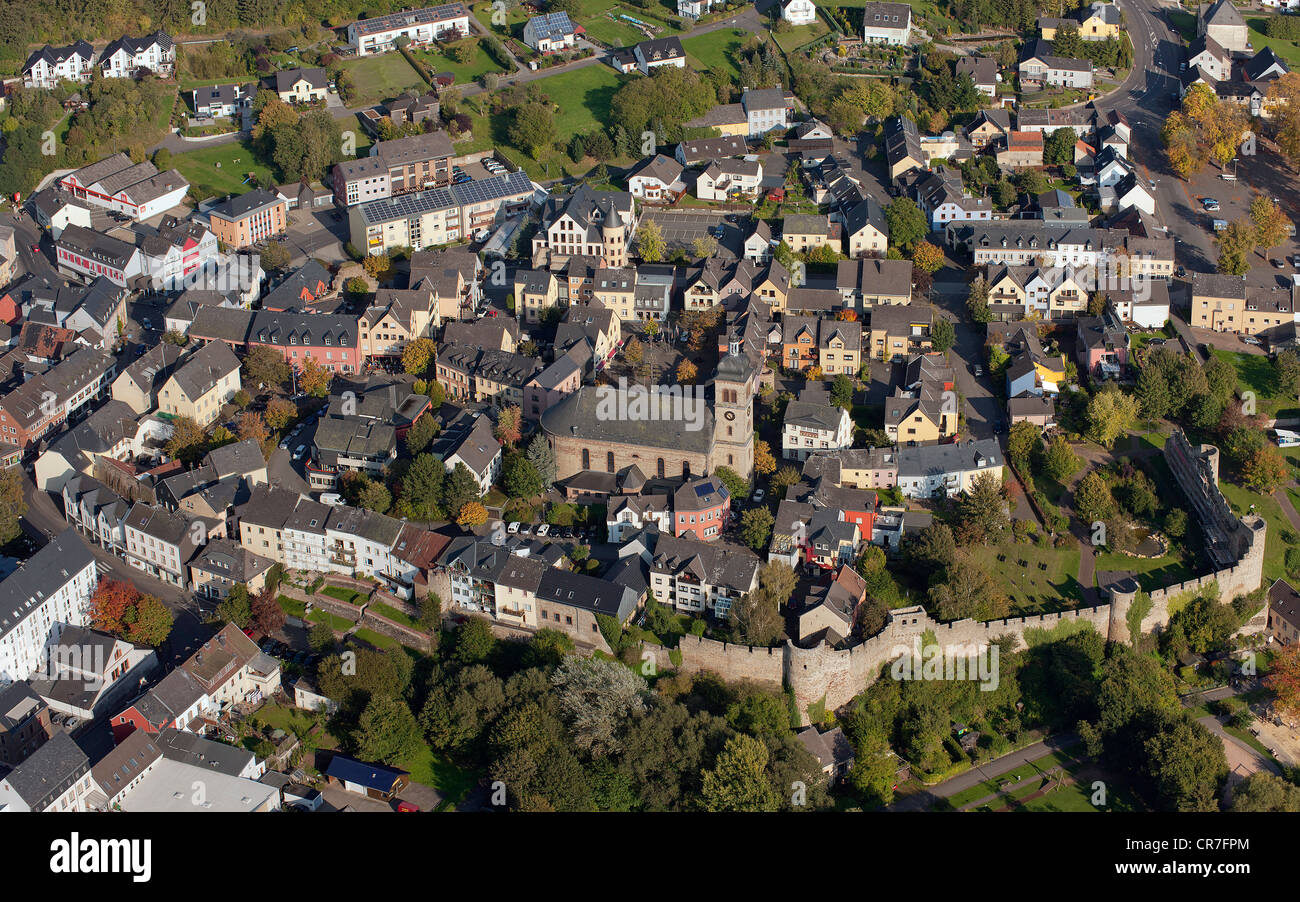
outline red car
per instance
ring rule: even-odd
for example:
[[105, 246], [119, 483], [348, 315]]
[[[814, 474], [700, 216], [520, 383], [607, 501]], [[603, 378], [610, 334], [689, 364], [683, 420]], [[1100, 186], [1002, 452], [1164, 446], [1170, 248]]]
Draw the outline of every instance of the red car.
[[39, 245], [32, 245], [30, 250], [34, 253], [40, 253], [40, 249]]
[[407, 801], [399, 801], [396, 810], [399, 812], [419, 812], [420, 810], [419, 806], [414, 803]]

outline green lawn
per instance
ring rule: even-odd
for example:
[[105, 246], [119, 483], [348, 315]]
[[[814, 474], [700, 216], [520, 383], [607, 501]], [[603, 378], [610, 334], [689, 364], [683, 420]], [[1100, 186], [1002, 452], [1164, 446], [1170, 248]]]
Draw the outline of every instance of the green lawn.
[[[565, 147], [575, 134], [587, 134], [607, 127], [611, 100], [624, 78], [608, 66], [595, 64], [546, 78], [535, 82], [557, 107], [553, 116], [557, 144]], [[481, 147], [500, 146], [535, 179], [550, 179], [585, 174], [592, 166], [591, 161], [575, 164], [566, 153], [552, 149], [543, 152], [541, 160], [535, 160], [509, 143], [509, 113], [490, 116], [472, 114], [474, 137], [463, 149], [458, 145], [458, 152], [462, 154]]]
[[1267, 19], [1254, 17], [1246, 19], [1249, 40], [1257, 54], [1266, 47], [1270, 47], [1276, 55], [1293, 68], [1300, 66], [1300, 47], [1294, 42], [1283, 39], [1269, 37], [1264, 34]]
[[1213, 355], [1233, 366], [1238, 376], [1238, 392], [1253, 391], [1256, 396], [1258, 412], [1265, 416], [1277, 416], [1287, 408], [1295, 408], [1298, 399], [1281, 392], [1275, 365], [1267, 355], [1213, 349]]
[[352, 605], [361, 605], [369, 595], [349, 588], [336, 586], [329, 586], [322, 589], [320, 594], [328, 596]]
[[1292, 531], [1291, 524], [1274, 499], [1225, 481], [1220, 480], [1220, 488], [1235, 513], [1244, 514], [1254, 504], [1257, 513], [1265, 518], [1268, 527], [1263, 568], [1264, 583], [1269, 584], [1285, 575], [1284, 558], [1287, 546], [1282, 536], [1284, 531]]
[[1058, 548], [1043, 548], [1025, 543], [1007, 544], [970, 548], [970, 553], [1011, 599], [1012, 615], [1073, 609], [1083, 600], [1077, 577], [1080, 559], [1078, 547]]
[[422, 93], [430, 89], [428, 84], [400, 53], [393, 52], [354, 59], [344, 63], [344, 67], [352, 76], [357, 90], [357, 99], [353, 105], [376, 103], [395, 98], [408, 91]]
[[368, 611], [373, 611], [393, 621], [413, 629], [420, 629], [418, 625], [410, 616], [399, 610], [389, 605], [382, 602], [373, 602], [368, 607]]
[[333, 629], [342, 632], [349, 630], [355, 625], [354, 622], [340, 616], [318, 609], [313, 609], [307, 619], [313, 622], [323, 622], [329, 625]]
[[270, 186], [276, 184], [272, 169], [257, 160], [250, 144], [242, 141], [237, 141], [175, 154], [172, 158], [172, 164], [189, 182], [195, 196], [201, 199], [244, 193], [252, 188], [246, 181], [247, 176], [253, 172], [260, 184]]
[[459, 767], [435, 752], [427, 746], [422, 745], [419, 751], [413, 756], [397, 763], [397, 766], [409, 773], [412, 781], [436, 789], [446, 797], [452, 805], [459, 803], [475, 785], [478, 776], [474, 772]]
[[1095, 558], [1095, 570], [1100, 571], [1133, 571], [1142, 589], [1148, 591], [1192, 578], [1195, 574], [1182, 553], [1176, 550], [1172, 553], [1158, 558], [1139, 558], [1111, 552], [1098, 553]]
[[277, 602], [284, 612], [288, 615], [295, 616], [301, 619], [305, 617], [305, 602], [282, 594], [277, 596]]
[[416, 57], [427, 63], [434, 73], [445, 72], [454, 72], [456, 85], [465, 85], [473, 82], [483, 74], [491, 72], [501, 73], [505, 71], [490, 55], [480, 42], [473, 60], [468, 63], [459, 63], [448, 54], [424, 47], [415, 52]]
[[739, 69], [734, 60], [740, 49], [751, 35], [747, 32], [734, 29], [720, 29], [704, 35], [683, 39], [682, 44], [690, 59], [687, 61], [699, 70], [721, 71], [733, 78], [739, 77]]
[[1190, 42], [1195, 39], [1197, 27], [1195, 14], [1181, 11], [1168, 13], [1172, 25], [1181, 35], [1184, 39]]
[[796, 50], [820, 38], [829, 32], [830, 28], [824, 20], [819, 17], [812, 24], [794, 27], [784, 32], [772, 32], [772, 37], [780, 48], [788, 53]]
[[367, 628], [360, 628], [355, 631], [354, 636], [359, 639], [377, 648], [386, 650], [391, 649], [397, 649], [401, 647], [401, 643], [390, 637]]

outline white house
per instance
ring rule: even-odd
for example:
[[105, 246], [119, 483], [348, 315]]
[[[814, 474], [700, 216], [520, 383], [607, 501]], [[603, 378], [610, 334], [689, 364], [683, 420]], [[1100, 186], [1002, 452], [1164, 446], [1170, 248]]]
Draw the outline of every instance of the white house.
[[125, 78], [135, 77], [142, 72], [149, 72], [161, 76], [171, 75], [175, 68], [175, 49], [171, 36], [160, 30], [150, 35], [139, 38], [124, 36], [110, 43], [101, 56], [99, 66], [104, 77]]
[[0, 684], [26, 679], [42, 667], [44, 654], [48, 645], [56, 641], [65, 626], [86, 626], [89, 622], [90, 600], [98, 581], [95, 558], [73, 528], [69, 528], [38, 550], [36, 554], [0, 583]]
[[810, 25], [816, 20], [816, 6], [809, 0], [781, 0], [780, 5], [782, 19], [795, 26]]
[[415, 10], [409, 10], [357, 21], [347, 27], [348, 44], [355, 49], [358, 57], [395, 50], [398, 37], [404, 37], [416, 45], [432, 43], [432, 41], [470, 34], [469, 13], [464, 4], [457, 2]]
[[790, 105], [783, 88], [772, 88], [746, 91], [742, 94], [741, 105], [746, 115], [748, 126], [748, 134], [750, 138], [759, 137], [775, 129], [785, 130], [791, 126]]
[[894, 45], [907, 44], [910, 40], [910, 31], [912, 24], [912, 7], [906, 3], [867, 2], [864, 7], [864, 41], [868, 43], [880, 43]]
[[24, 65], [22, 72], [24, 86], [36, 88], [54, 88], [62, 79], [83, 83], [90, 80], [94, 62], [94, 50], [89, 42], [82, 40], [68, 46], [57, 48], [47, 45], [32, 53]]
[[852, 443], [853, 425], [847, 409], [811, 398], [808, 392], [804, 392], [799, 399], [790, 401], [786, 410], [783, 428], [782, 443], [783, 457], [796, 460], [804, 460], [815, 451], [838, 450], [850, 447]]
[[686, 64], [686, 56], [680, 40], [675, 36], [645, 41], [634, 46], [633, 53], [637, 68], [644, 74], [662, 66], [672, 66], [678, 68], [684, 68]]
[[[710, 11], [713, 5], [713, 0], [677, 0], [677, 13], [680, 17], [692, 19], [697, 19], [706, 14]], [[1296, 0], [1299, 4], [1300, 0]]]
[[975, 477], [982, 473], [990, 473], [1000, 484], [1002, 471], [1002, 456], [996, 438], [960, 443], [900, 447], [898, 454], [898, 487], [906, 498], [930, 499], [940, 492], [952, 497], [969, 490]]
[[686, 188], [682, 175], [685, 168], [674, 159], [661, 154], [655, 156], [641, 163], [628, 178], [628, 191], [636, 198], [653, 202], [666, 202], [674, 199]]
[[733, 197], [755, 197], [759, 192], [763, 177], [762, 165], [756, 160], [724, 159], [710, 163], [698, 176], [696, 184], [696, 195], [700, 200], [723, 201]]
[[525, 24], [523, 32], [523, 40], [526, 45], [542, 53], [552, 53], [565, 50], [574, 46], [582, 29], [572, 23], [567, 12], [559, 11], [530, 18]]

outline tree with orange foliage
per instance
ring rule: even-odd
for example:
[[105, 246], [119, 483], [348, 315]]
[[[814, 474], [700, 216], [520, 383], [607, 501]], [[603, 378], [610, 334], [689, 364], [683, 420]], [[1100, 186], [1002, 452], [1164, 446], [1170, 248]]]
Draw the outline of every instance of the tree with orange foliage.
[[137, 603], [142, 596], [141, 592], [130, 582], [105, 578], [101, 578], [91, 599], [90, 613], [92, 626], [98, 630], [120, 636], [126, 631], [129, 617], [135, 609]]
[[835, 313], [835, 319], [839, 321], [852, 322], [856, 322], [858, 319], [858, 315], [857, 311], [850, 309], [841, 309]]
[[457, 522], [460, 527], [468, 529], [484, 525], [487, 521], [488, 515], [485, 507], [477, 502], [469, 502], [462, 506], [458, 515]]
[[693, 362], [684, 359], [679, 364], [676, 370], [677, 381], [681, 384], [686, 385], [694, 384], [698, 374], [697, 368]]
[[521, 409], [517, 406], [512, 406], [502, 409], [499, 414], [495, 435], [499, 442], [514, 448], [522, 438], [522, 426]]
[[1269, 675], [1265, 678], [1265, 685], [1276, 694], [1275, 705], [1279, 710], [1293, 717], [1300, 717], [1300, 645], [1292, 644], [1283, 648], [1274, 655]]

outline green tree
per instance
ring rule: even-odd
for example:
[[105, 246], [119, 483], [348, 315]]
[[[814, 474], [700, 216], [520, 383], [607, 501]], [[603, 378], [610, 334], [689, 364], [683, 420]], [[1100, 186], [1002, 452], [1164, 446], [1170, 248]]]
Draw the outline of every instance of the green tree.
[[406, 761], [418, 752], [422, 744], [421, 730], [405, 701], [386, 695], [380, 695], [371, 698], [361, 715], [355, 737], [357, 755], [363, 761], [396, 764]]
[[1026, 468], [1042, 448], [1042, 430], [1036, 425], [1025, 419], [1012, 425], [1009, 432], [1007, 444], [1007, 455], [1022, 471]]
[[532, 498], [542, 494], [544, 490], [544, 486], [535, 466], [530, 462], [525, 454], [516, 453], [511, 455], [511, 459], [505, 469], [503, 485], [508, 495], [513, 498]]
[[970, 542], [996, 541], [996, 537], [1009, 526], [1006, 498], [1001, 484], [990, 472], [978, 473], [971, 481], [970, 489], [962, 494], [958, 501], [958, 519], [961, 533]]
[[767, 779], [768, 749], [760, 740], [744, 735], [737, 735], [730, 738], [716, 760], [713, 767], [703, 773], [700, 797], [701, 807], [707, 811], [776, 811], [780, 801]]
[[[1112, 447], [1115, 441], [1120, 435], [1129, 433], [1138, 418], [1138, 399], [1116, 390], [1102, 390], [1090, 400], [1087, 407], [1088, 437], [1106, 448]], [[1114, 388], [1112, 383], [1108, 383], [1108, 388]]]
[[1044, 470], [1048, 476], [1059, 483], [1063, 484], [1078, 471], [1083, 464], [1083, 460], [1074, 452], [1072, 447], [1064, 436], [1058, 435], [1051, 442], [1046, 451], [1044, 458]]
[[1086, 523], [1104, 522], [1115, 515], [1116, 507], [1110, 487], [1099, 473], [1094, 470], [1086, 474], [1079, 483], [1074, 493], [1073, 506], [1078, 518]]
[[889, 234], [890, 245], [899, 249], [905, 253], [909, 252], [926, 238], [929, 230], [923, 213], [911, 198], [901, 197], [892, 202], [885, 211]]
[[233, 623], [241, 629], [247, 627], [252, 617], [251, 600], [246, 584], [240, 583], [231, 587], [226, 596], [217, 606], [216, 613], [219, 620]]
[[417, 338], [407, 344], [402, 353], [402, 362], [404, 370], [411, 375], [423, 375], [428, 369], [430, 364], [433, 359], [436, 348], [433, 341], [427, 338]]
[[542, 481], [545, 488], [549, 488], [556, 478], [556, 465], [553, 452], [547, 439], [539, 432], [529, 444], [527, 451], [528, 460], [532, 463]]
[[471, 616], [456, 630], [454, 648], [452, 654], [453, 659], [463, 665], [483, 663], [494, 652], [497, 640], [493, 634], [490, 623], [483, 617]]
[[661, 229], [655, 221], [647, 218], [643, 220], [636, 232], [636, 239], [638, 252], [643, 260], [650, 263], [658, 262], [663, 259], [666, 248]]
[[756, 507], [745, 511], [741, 518], [741, 539], [746, 545], [758, 553], [766, 549], [772, 533], [774, 522], [774, 518], [767, 507]]
[[437, 422], [431, 413], [425, 413], [418, 418], [408, 431], [405, 438], [406, 449], [409, 454], [416, 455], [424, 451], [440, 430]]
[[955, 328], [951, 322], [940, 315], [934, 320], [931, 331], [931, 342], [935, 351], [944, 352], [950, 349], [955, 344], [956, 338]]
[[552, 145], [556, 138], [556, 129], [551, 107], [547, 104], [536, 101], [529, 101], [514, 108], [512, 120], [508, 133], [511, 143], [527, 152], [535, 159], [540, 159], [542, 153]]

